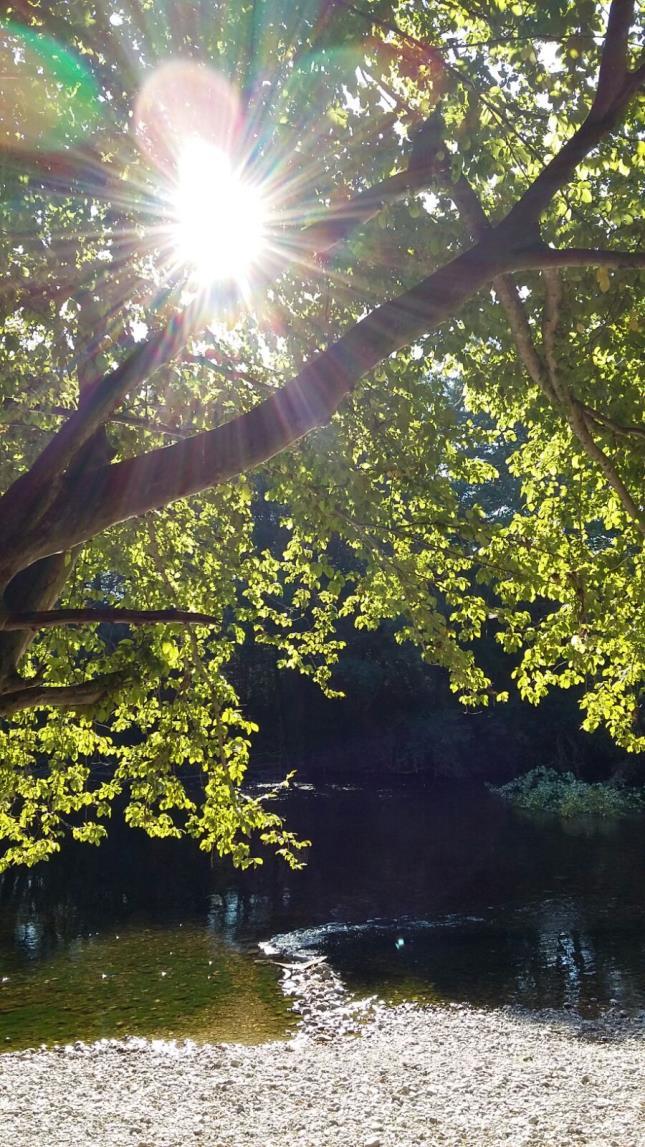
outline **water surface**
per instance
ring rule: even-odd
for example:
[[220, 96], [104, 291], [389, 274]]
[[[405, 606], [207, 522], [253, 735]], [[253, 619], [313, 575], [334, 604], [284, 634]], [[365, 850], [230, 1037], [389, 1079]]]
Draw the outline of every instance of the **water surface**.
[[101, 849], [73, 847], [49, 865], [5, 876], [0, 882], [0, 1047], [13, 1048], [129, 1034], [254, 1042], [282, 1036], [293, 1023], [280, 987], [278, 967], [261, 955], [257, 944], [273, 939], [274, 948], [288, 955], [303, 949], [323, 952], [353, 990], [392, 999], [455, 1000], [487, 1005], [518, 1003], [530, 1008], [563, 1007], [592, 1016], [614, 1000], [628, 1012], [645, 1006], [644, 843], [643, 819], [616, 824], [529, 819], [478, 789], [370, 788], [297, 789], [287, 795], [283, 809], [292, 827], [315, 842], [305, 871], [294, 873], [270, 858], [255, 872], [237, 873], [224, 863], [213, 866], [192, 845], [151, 841], [131, 831], [120, 831]]

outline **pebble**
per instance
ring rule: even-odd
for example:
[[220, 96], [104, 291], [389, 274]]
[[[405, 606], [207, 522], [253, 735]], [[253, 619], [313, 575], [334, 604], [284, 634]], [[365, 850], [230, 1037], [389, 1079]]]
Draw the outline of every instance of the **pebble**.
[[[0, 1142], [7, 1147], [182, 1147], [195, 1142], [207, 1147], [427, 1147], [606, 1147], [643, 1147], [640, 1099], [645, 1092], [644, 1017], [617, 1020], [614, 1014], [592, 1025], [568, 1012], [527, 1013], [512, 1009], [390, 1007], [373, 1000], [367, 1008], [317, 965], [313, 973], [328, 995], [330, 1014], [303, 982], [299, 990], [312, 1018], [302, 1020], [294, 1039], [252, 1047], [198, 1044], [190, 1041], [103, 1040], [94, 1045], [72, 1044], [64, 1048], [0, 1054]], [[332, 1013], [341, 1009], [351, 1034], [339, 1035]]]

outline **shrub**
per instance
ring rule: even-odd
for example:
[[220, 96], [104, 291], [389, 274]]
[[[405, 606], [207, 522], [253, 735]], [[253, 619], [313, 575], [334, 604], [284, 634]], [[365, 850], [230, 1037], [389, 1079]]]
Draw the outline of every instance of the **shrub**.
[[601, 817], [616, 817], [645, 810], [645, 798], [640, 791], [609, 783], [588, 783], [580, 780], [570, 772], [562, 773], [542, 765], [502, 786], [489, 786], [490, 791], [500, 796], [518, 808], [529, 810], [554, 812], [566, 818], [582, 815], [591, 815]]

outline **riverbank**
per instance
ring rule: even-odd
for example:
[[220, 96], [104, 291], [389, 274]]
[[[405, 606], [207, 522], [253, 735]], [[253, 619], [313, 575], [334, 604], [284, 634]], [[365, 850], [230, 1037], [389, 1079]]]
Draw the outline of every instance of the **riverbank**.
[[643, 1147], [645, 1119], [645, 1023], [643, 1018], [586, 1023], [566, 1015], [489, 1011], [460, 1007], [402, 1007], [377, 1007], [358, 1035], [306, 1037], [252, 1047], [129, 1040], [0, 1055], [0, 1121], [2, 1147], [185, 1147], [454, 1147]]

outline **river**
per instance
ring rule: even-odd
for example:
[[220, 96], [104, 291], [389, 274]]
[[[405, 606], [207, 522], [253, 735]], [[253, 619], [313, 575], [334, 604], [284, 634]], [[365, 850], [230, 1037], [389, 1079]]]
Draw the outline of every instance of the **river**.
[[295, 1022], [281, 989], [279, 966], [258, 947], [265, 944], [284, 959], [304, 950], [323, 954], [351, 991], [391, 1000], [462, 1001], [485, 1006], [516, 1004], [529, 1008], [560, 1007], [591, 1017], [613, 1004], [630, 1013], [645, 1006], [645, 837], [642, 819], [619, 822], [567, 822], [518, 814], [481, 788], [441, 790], [408, 785], [385, 789], [377, 779], [369, 786], [296, 787], [284, 797], [282, 809], [292, 827], [314, 842], [306, 869], [296, 873], [271, 857], [257, 870], [239, 873], [198, 853], [192, 844], [149, 840], [135, 832], [116, 829], [102, 848], [72, 846], [49, 864], [0, 878], [0, 1050], [132, 1034], [254, 1043], [286, 1034]]

